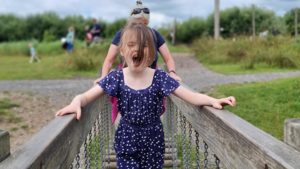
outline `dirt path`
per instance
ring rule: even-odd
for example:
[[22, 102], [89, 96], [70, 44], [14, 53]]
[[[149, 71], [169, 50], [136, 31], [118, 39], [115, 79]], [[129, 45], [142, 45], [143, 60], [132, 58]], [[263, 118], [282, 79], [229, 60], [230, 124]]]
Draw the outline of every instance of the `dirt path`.
[[263, 81], [268, 81], [279, 78], [283, 78], [300, 76], [300, 71], [283, 72], [271, 73], [251, 74], [235, 75], [224, 75], [217, 73], [211, 71], [207, 69], [200, 63], [190, 54], [173, 54], [176, 64], [177, 73], [183, 78], [183, 82], [192, 88], [196, 90], [205, 91], [211, 87], [217, 85], [233, 83], [243, 83]]
[[84, 91], [92, 86], [93, 79], [77, 79], [73, 80], [31, 80], [9, 81], [0, 81], [0, 100], [7, 98], [20, 107], [14, 107], [11, 111], [16, 120], [9, 122], [10, 120], [0, 119], [0, 129], [4, 130], [9, 131], [10, 135], [11, 148], [11, 152], [15, 152], [18, 148], [32, 137], [32, 135], [38, 131], [50, 121], [55, 118], [54, 113], [56, 111], [60, 108], [69, 103], [74, 96], [79, 93]]
[[[7, 98], [20, 106], [13, 109], [13, 114], [21, 119], [18, 123], [9, 123], [0, 119], [0, 128], [9, 131], [11, 135], [11, 149], [13, 153], [18, 147], [31, 138], [33, 134], [37, 132], [51, 120], [54, 118], [54, 112], [71, 101], [70, 100], [77, 94], [84, 91], [92, 86], [93, 79], [74, 79], [72, 80], [32, 80], [10, 81], [0, 81], [0, 99]], [[267, 73], [251, 75], [233, 75], [227, 76], [209, 71], [204, 67], [194, 58], [188, 54], [173, 54], [174, 58], [176, 62], [177, 72], [183, 79], [183, 82], [195, 90], [205, 91], [212, 86], [219, 84], [240, 83], [271, 80], [277, 78], [300, 76], [300, 71], [280, 73]]]

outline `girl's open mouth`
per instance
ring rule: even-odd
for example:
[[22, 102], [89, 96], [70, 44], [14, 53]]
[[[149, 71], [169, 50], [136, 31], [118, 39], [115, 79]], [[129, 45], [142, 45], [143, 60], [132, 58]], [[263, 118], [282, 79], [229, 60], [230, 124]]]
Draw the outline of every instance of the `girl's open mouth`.
[[140, 65], [141, 61], [142, 61], [142, 57], [140, 57], [136, 55], [135, 56], [134, 55], [132, 59], [135, 66], [136, 64], [137, 66]]

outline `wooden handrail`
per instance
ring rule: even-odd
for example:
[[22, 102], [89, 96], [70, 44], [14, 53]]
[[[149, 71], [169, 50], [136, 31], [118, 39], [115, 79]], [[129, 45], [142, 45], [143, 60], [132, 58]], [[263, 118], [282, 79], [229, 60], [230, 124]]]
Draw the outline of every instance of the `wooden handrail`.
[[[0, 164], [0, 169], [34, 169], [47, 168], [51, 169], [56, 168], [69, 168], [69, 166], [72, 162], [76, 154], [79, 151], [80, 147], [86, 138], [95, 121], [100, 112], [100, 99], [98, 99], [85, 107], [82, 112], [82, 118], [78, 121], [74, 119], [74, 115], [69, 115], [61, 117], [57, 117], [53, 120], [36, 134], [26, 143], [17, 151], [10, 156], [2, 162]], [[87, 112], [90, 115], [86, 115]]]
[[[217, 155], [223, 165], [229, 169], [244, 169], [271, 168], [300, 169], [300, 153], [291, 147], [271, 136], [230, 112], [223, 110], [219, 110], [209, 107], [199, 107], [191, 105], [174, 96], [169, 97], [179, 111], [185, 116], [187, 120], [208, 145], [210, 150]], [[35, 135], [17, 151], [0, 163], [0, 168], [6, 169], [49, 168], [69, 168], [70, 163], [71, 164], [90, 131], [101, 110], [106, 106], [100, 103], [100, 99], [98, 99], [85, 107], [82, 112], [82, 117], [80, 121], [75, 120], [72, 115], [56, 118]], [[102, 97], [101, 99], [107, 99], [106, 97]]]
[[180, 111], [185, 116], [187, 120], [200, 135], [209, 146], [209, 147], [218, 157], [226, 168], [231, 169], [255, 169], [273, 168], [300, 169], [300, 153], [291, 147], [261, 130], [230, 112], [225, 110], [219, 110], [209, 107], [199, 107], [191, 105], [172, 95], [171, 99]]

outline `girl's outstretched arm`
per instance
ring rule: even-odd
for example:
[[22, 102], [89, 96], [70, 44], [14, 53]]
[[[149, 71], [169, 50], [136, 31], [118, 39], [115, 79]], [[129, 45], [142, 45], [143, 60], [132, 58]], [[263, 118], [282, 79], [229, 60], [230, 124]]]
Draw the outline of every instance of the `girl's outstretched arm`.
[[98, 97], [102, 95], [104, 92], [104, 90], [99, 86], [95, 86], [93, 87], [87, 91], [75, 97], [74, 98], [70, 104], [56, 112], [56, 116], [62, 116], [68, 114], [72, 114], [74, 113], [77, 120], [79, 120], [81, 116], [81, 107], [83, 107], [94, 100]]
[[211, 106], [218, 109], [222, 109], [224, 105], [226, 105], [235, 106], [236, 102], [235, 98], [232, 96], [227, 97], [225, 98], [217, 99], [200, 93], [194, 92], [182, 86], [180, 86], [172, 93], [174, 94], [178, 97], [194, 105], [202, 106], [203, 105]]

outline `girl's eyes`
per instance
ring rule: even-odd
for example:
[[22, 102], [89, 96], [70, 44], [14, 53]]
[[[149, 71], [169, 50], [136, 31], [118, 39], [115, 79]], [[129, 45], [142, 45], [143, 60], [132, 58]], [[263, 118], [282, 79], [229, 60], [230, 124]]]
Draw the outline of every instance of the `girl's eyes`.
[[[136, 46], [136, 43], [127, 43], [128, 48], [129, 47], [133, 47]], [[149, 44], [146, 44], [145, 43], [144, 48], [149, 46], [147, 45]]]
[[127, 43], [128, 48], [129, 47], [131, 47], [135, 46], [135, 43]]

